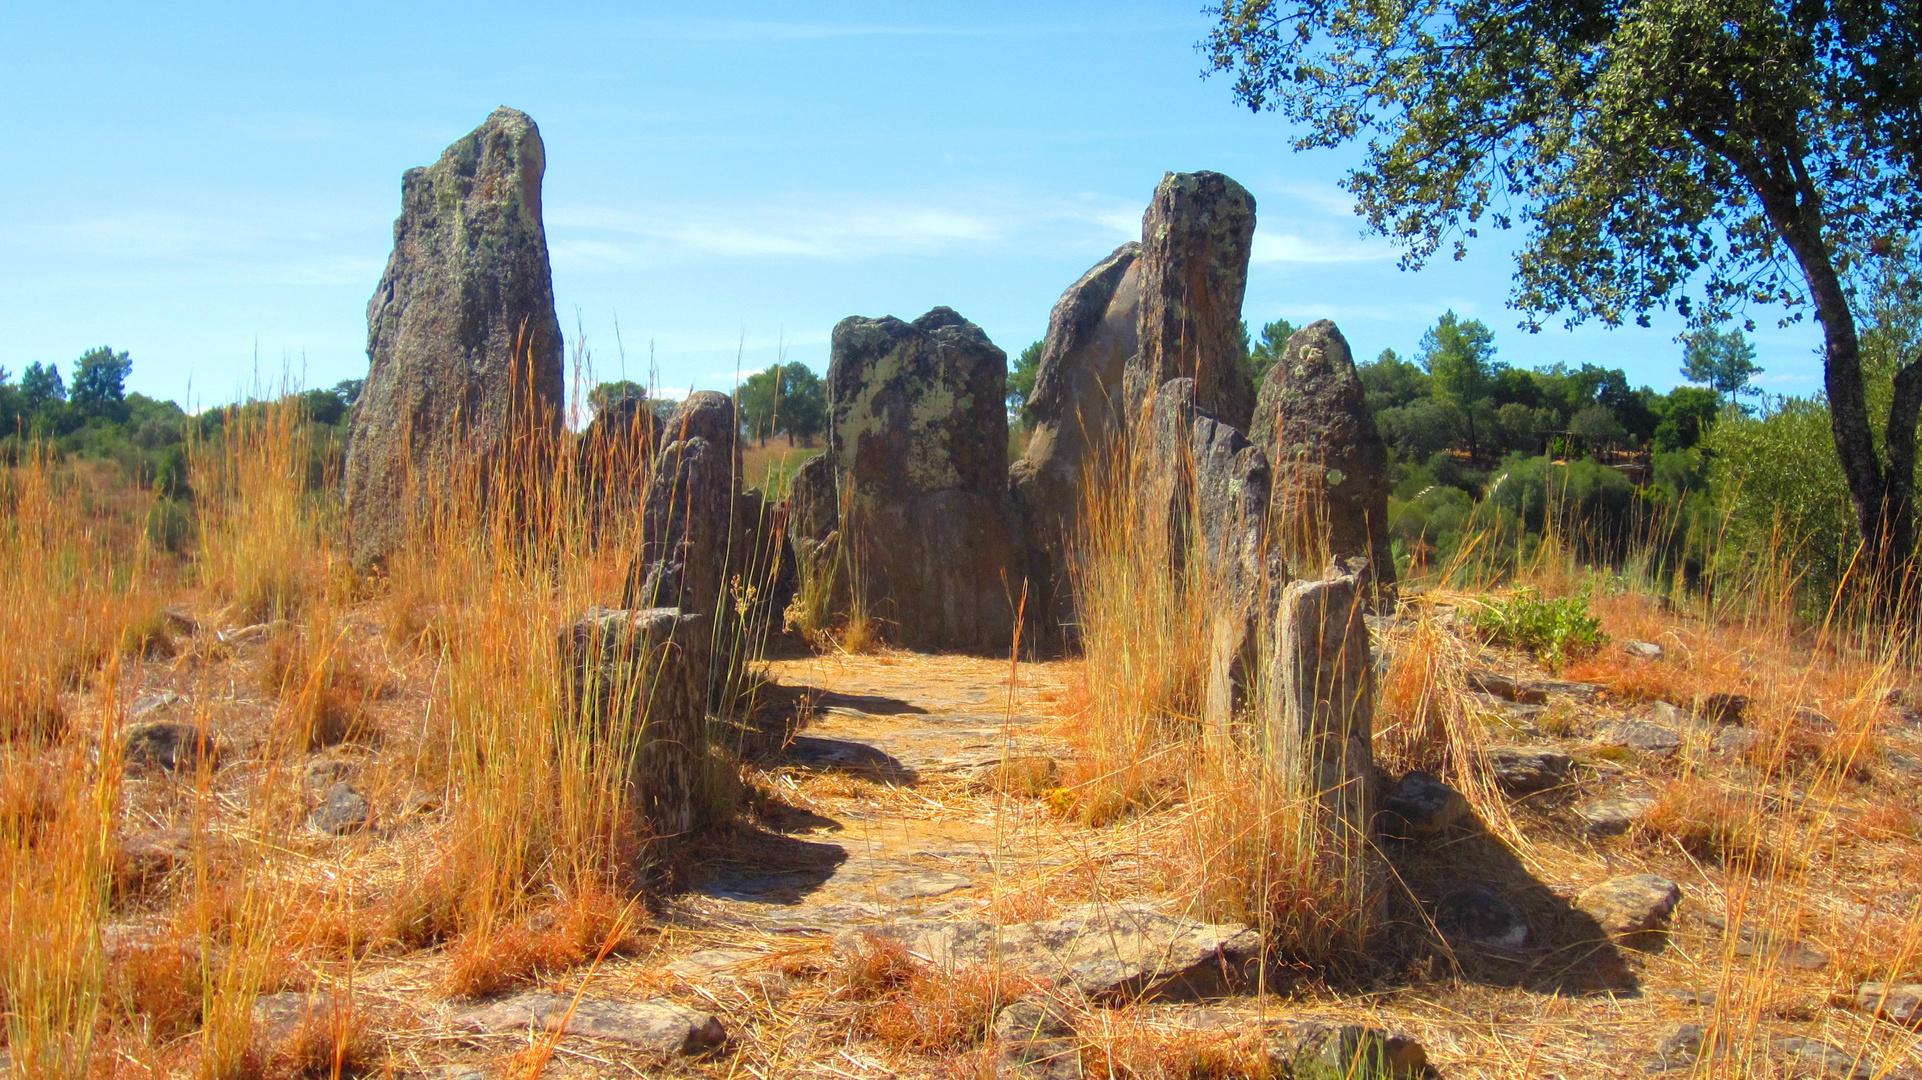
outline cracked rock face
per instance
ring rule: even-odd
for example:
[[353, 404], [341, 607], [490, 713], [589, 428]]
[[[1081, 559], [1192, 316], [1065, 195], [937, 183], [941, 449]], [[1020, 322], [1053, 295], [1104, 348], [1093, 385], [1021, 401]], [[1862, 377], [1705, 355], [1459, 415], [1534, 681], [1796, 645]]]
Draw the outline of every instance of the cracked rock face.
[[667, 1000], [618, 1001], [584, 998], [575, 1004], [571, 996], [527, 991], [460, 1014], [454, 1018], [455, 1027], [487, 1033], [499, 1033], [519, 1030], [554, 1031], [564, 1027], [567, 1034], [611, 1041], [661, 1054], [698, 1054], [723, 1044], [727, 1032], [717, 1017]]
[[1255, 221], [1255, 200], [1243, 187], [1223, 174], [1205, 172], [1165, 174], [1143, 218], [1139, 266], [1141, 295], [1137, 325], [1138, 351], [1126, 364], [1124, 389], [1130, 417], [1138, 414], [1146, 398], [1172, 378], [1194, 379], [1194, 403], [1199, 410], [1237, 428], [1247, 430], [1255, 398], [1242, 363], [1241, 312]]
[[1635, 874], [1615, 877], [1584, 890], [1575, 899], [1575, 907], [1594, 918], [1603, 931], [1612, 936], [1629, 936], [1665, 929], [1675, 908], [1682, 898], [1681, 889], [1676, 883], [1654, 874]]
[[1209, 984], [1241, 976], [1241, 968], [1258, 956], [1261, 945], [1259, 932], [1239, 924], [1208, 924], [1164, 914], [1140, 904], [1089, 905], [1063, 918], [1000, 926], [978, 921], [903, 920], [874, 927], [872, 933], [902, 941], [913, 952], [943, 967], [973, 964], [1001, 964], [1067, 985], [1090, 997], [1145, 991], [1174, 983]]
[[1333, 322], [1321, 319], [1294, 333], [1286, 342], [1282, 356], [1264, 378], [1254, 410], [1250, 439], [1267, 454], [1274, 473], [1273, 510], [1281, 544], [1292, 565], [1318, 565], [1329, 559], [1367, 558], [1370, 593], [1392, 592], [1396, 579], [1386, 519], [1390, 482], [1387, 449], [1376, 428], [1348, 343]]
[[501, 107], [476, 129], [449, 146], [434, 165], [406, 171], [391, 257], [368, 307], [369, 374], [353, 410], [344, 480], [353, 563], [362, 571], [381, 562], [405, 541], [436, 482], [449, 482], [461, 457], [496, 464], [526, 434], [559, 435], [563, 401], [563, 340], [555, 313], [541, 205], [545, 150], [535, 122], [517, 110]]
[[977, 326], [941, 306], [910, 323], [890, 317], [845, 319], [834, 328], [828, 380], [832, 431], [828, 453], [848, 515], [838, 526], [853, 553], [850, 577], [868, 612], [884, 621], [893, 640], [909, 648], [999, 651], [1012, 641], [1013, 622], [1009, 588], [1019, 589], [1008, 481], [1008, 431], [1005, 401], [1007, 357]]

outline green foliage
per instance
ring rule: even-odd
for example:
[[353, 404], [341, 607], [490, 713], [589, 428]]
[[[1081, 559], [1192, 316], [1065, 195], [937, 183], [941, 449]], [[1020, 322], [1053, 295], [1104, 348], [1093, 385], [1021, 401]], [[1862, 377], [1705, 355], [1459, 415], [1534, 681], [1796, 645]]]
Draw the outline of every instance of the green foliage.
[[1033, 394], [1044, 342], [1035, 341], [1023, 349], [1016, 359], [1007, 379], [1006, 388], [1007, 405], [1011, 418], [1023, 421], [1030, 419], [1027, 415], [1027, 406]]
[[1801, 570], [1803, 591], [1813, 605], [1825, 603], [1838, 586], [1860, 539], [1846, 486], [1831, 444], [1829, 411], [1819, 402], [1791, 399], [1761, 417], [1728, 416], [1718, 423], [1703, 443], [1713, 463], [1711, 472], [1718, 506], [1726, 521], [1721, 552], [1725, 570], [1736, 571], [1770, 557], [1785, 559]]
[[818, 376], [804, 364], [797, 361], [782, 365], [771, 365], [767, 370], [751, 374], [737, 389], [736, 400], [743, 431], [748, 437], [763, 440], [782, 433], [804, 440], [812, 439], [825, 430], [826, 414], [825, 389]]
[[1654, 444], [1657, 450], [1667, 451], [1688, 449], [1697, 446], [1712, 428], [1723, 406], [1721, 394], [1714, 390], [1700, 387], [1676, 387], [1656, 407], [1659, 419], [1654, 435]]
[[25, 409], [30, 412], [36, 412], [51, 403], [66, 402], [67, 391], [57, 365], [35, 362], [28, 365], [22, 375], [20, 387]]
[[1242, 336], [1244, 348], [1244, 363], [1252, 385], [1259, 390], [1268, 372], [1281, 359], [1287, 340], [1299, 329], [1291, 322], [1284, 318], [1271, 321], [1263, 326], [1259, 340], [1251, 343], [1245, 321], [1242, 325]]
[[1553, 666], [1592, 653], [1608, 640], [1599, 623], [1589, 612], [1586, 597], [1578, 594], [1556, 599], [1543, 599], [1531, 590], [1524, 590], [1508, 598], [1489, 601], [1474, 613], [1472, 623], [1477, 632], [1492, 643], [1531, 651]]
[[1750, 385], [1754, 376], [1763, 370], [1753, 362], [1757, 351], [1738, 328], [1723, 332], [1706, 328], [1689, 336], [1686, 343], [1682, 373], [1690, 382], [1704, 384], [1717, 393], [1731, 397], [1760, 393]]
[[86, 415], [118, 420], [125, 420], [125, 380], [132, 367], [128, 352], [115, 353], [110, 347], [104, 346], [87, 351], [74, 362], [72, 384], [68, 400], [78, 410]]

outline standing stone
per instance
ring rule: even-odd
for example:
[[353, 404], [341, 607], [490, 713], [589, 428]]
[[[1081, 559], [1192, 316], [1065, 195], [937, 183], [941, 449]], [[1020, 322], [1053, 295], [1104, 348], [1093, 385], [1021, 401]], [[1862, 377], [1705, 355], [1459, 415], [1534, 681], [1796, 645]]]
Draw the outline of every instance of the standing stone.
[[1390, 488], [1387, 449], [1376, 428], [1349, 346], [1333, 322], [1320, 319], [1292, 335], [1262, 384], [1254, 414], [1252, 438], [1267, 453], [1275, 473], [1273, 511], [1275, 537], [1290, 565], [1317, 565], [1359, 556], [1368, 559], [1368, 593], [1392, 595], [1396, 575], [1387, 526], [1387, 500]]
[[611, 402], [596, 414], [581, 437], [578, 464], [592, 524], [597, 532], [609, 523], [628, 519], [639, 511], [645, 495], [656, 450], [661, 444], [662, 421], [643, 398], [625, 397]]
[[699, 667], [706, 652], [709, 619], [670, 608], [635, 610], [592, 608], [560, 630], [558, 643], [563, 670], [568, 674], [566, 706], [570, 722], [595, 752], [625, 756], [630, 799], [649, 838], [666, 840], [687, 835], [702, 824], [696, 792], [699, 768], [705, 763], [705, 675]]
[[544, 147], [534, 122], [520, 111], [501, 107], [475, 130], [449, 147], [434, 165], [406, 171], [392, 254], [368, 309], [370, 370], [352, 414], [345, 484], [353, 563], [364, 571], [397, 551], [430, 507], [428, 493], [473, 480], [455, 471], [459, 466], [495, 468], [504, 483], [516, 482], [527, 453], [559, 438], [563, 397], [563, 341], [554, 309], [541, 206]]
[[[704, 616], [708, 645], [722, 647], [724, 657], [733, 655], [737, 626], [727, 615], [730, 555], [737, 557], [735, 516], [739, 501], [739, 451], [733, 400], [712, 390], [692, 393], [667, 420], [662, 437], [668, 441], [657, 458], [642, 512], [642, 543], [628, 576], [622, 607], [635, 610], [669, 608]], [[709, 647], [689, 640], [692, 668], [714, 688], [726, 679], [726, 664], [710, 666]]]
[[1147, 456], [1136, 471], [1141, 488], [1144, 535], [1164, 538], [1168, 550], [1148, 556], [1165, 562], [1190, 592], [1190, 602], [1208, 612], [1209, 664], [1204, 703], [1204, 726], [1213, 739], [1227, 738], [1235, 715], [1246, 701], [1258, 658], [1255, 653], [1259, 622], [1285, 577], [1285, 570], [1268, 557], [1264, 523], [1270, 495], [1269, 467], [1264, 454], [1232, 426], [1196, 409], [1192, 378], [1171, 379], [1151, 398], [1144, 431], [1135, 441], [1135, 453]]
[[1293, 581], [1280, 599], [1267, 719], [1272, 760], [1285, 779], [1297, 786], [1301, 798], [1319, 801], [1324, 840], [1357, 892], [1355, 910], [1371, 910], [1380, 901], [1374, 878], [1378, 870], [1370, 853], [1370, 830], [1379, 801], [1379, 779], [1372, 757], [1373, 670], [1360, 581], [1355, 574], [1333, 571], [1320, 581]]
[[1121, 388], [1127, 359], [1137, 351], [1137, 327], [1140, 292], [1139, 243], [1127, 242], [1099, 262], [1064, 293], [1053, 309], [1027, 410], [1033, 427], [1024, 457], [1010, 468], [1011, 485], [1020, 516], [1030, 575], [1042, 625], [1052, 632], [1075, 622], [1066, 551], [1078, 525], [1085, 476], [1091, 467], [1116, 463], [1109, 447], [1122, 429]]
[[1000, 651], [1012, 642], [1012, 597], [1019, 597], [1007, 476], [1006, 356], [979, 328], [943, 306], [908, 324], [892, 317], [843, 319], [833, 330], [830, 370], [831, 454], [846, 509], [841, 538], [849, 553], [851, 582], [866, 608], [889, 625], [888, 636], [910, 648]]
[[1255, 398], [1243, 365], [1241, 310], [1255, 221], [1255, 202], [1251, 195], [1231, 178], [1212, 172], [1165, 174], [1144, 217], [1139, 266], [1138, 352], [1126, 362], [1125, 391], [1131, 417], [1139, 413], [1147, 395], [1173, 378], [1194, 378], [1195, 404], [1204, 412], [1246, 432]]

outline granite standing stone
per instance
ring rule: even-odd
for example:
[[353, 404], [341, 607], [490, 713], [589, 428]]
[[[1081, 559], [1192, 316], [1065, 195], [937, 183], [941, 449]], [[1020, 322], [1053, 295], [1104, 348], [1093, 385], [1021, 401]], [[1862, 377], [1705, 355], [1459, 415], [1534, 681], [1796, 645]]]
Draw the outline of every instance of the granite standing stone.
[[1196, 405], [1200, 410], [1246, 432], [1255, 399], [1242, 361], [1241, 310], [1255, 221], [1255, 199], [1231, 178], [1212, 172], [1165, 174], [1144, 216], [1139, 266], [1138, 352], [1126, 364], [1124, 387], [1131, 417], [1139, 413], [1147, 396], [1173, 378], [1193, 378]]
[[883, 620], [888, 636], [905, 647], [998, 652], [1012, 640], [1014, 603], [1021, 591], [1008, 486], [1008, 429], [1005, 407], [1006, 355], [977, 327], [946, 307], [938, 307], [911, 323], [890, 317], [844, 319], [833, 330], [829, 378], [831, 436], [829, 449], [847, 518], [841, 522], [852, 582], [868, 611]]
[[1075, 282], [1054, 305], [1027, 411], [1033, 427], [1024, 457], [1010, 468], [1011, 485], [1020, 515], [1030, 577], [1035, 584], [1043, 626], [1052, 633], [1073, 623], [1075, 616], [1065, 551], [1078, 526], [1085, 475], [1105, 458], [1113, 461], [1112, 444], [1123, 429], [1121, 392], [1126, 362], [1136, 352], [1140, 293], [1139, 244], [1131, 241], [1118, 247]]
[[555, 313], [541, 205], [544, 148], [535, 122], [519, 111], [501, 107], [474, 131], [451, 145], [434, 165], [406, 171], [390, 260], [368, 308], [369, 375], [352, 411], [344, 484], [353, 562], [362, 571], [380, 563], [398, 549], [431, 508], [429, 494], [457, 495], [448, 486], [475, 482], [463, 468], [496, 470], [483, 490], [494, 491], [525, 479], [525, 456], [559, 438], [563, 399], [563, 340]]
[[1251, 439], [1267, 453], [1275, 475], [1272, 531], [1290, 565], [1313, 565], [1359, 557], [1367, 558], [1370, 592], [1392, 592], [1396, 572], [1388, 534], [1387, 502], [1390, 486], [1387, 449], [1377, 430], [1349, 346], [1334, 323], [1322, 319], [1294, 333], [1263, 382], [1255, 409]]

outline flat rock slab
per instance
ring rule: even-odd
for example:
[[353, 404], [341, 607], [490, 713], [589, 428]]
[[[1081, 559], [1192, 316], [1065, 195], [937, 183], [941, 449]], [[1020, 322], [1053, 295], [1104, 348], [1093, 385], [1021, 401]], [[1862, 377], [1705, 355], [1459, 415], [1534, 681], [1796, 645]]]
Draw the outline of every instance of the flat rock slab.
[[1502, 788], [1512, 794], [1527, 794], [1558, 786], [1568, 778], [1572, 765], [1571, 759], [1567, 755], [1552, 749], [1509, 745], [1488, 747], [1483, 756], [1490, 777]]
[[663, 1054], [698, 1054], [723, 1044], [727, 1033], [717, 1017], [667, 1000], [620, 1001], [584, 998], [576, 1004], [567, 996], [527, 991], [457, 1015], [453, 1020], [456, 1028], [494, 1034], [531, 1029], [554, 1031], [565, 1025], [565, 1034], [597, 1038]]
[[1604, 931], [1612, 936], [1636, 935], [1664, 929], [1682, 896], [1681, 888], [1672, 881], [1654, 874], [1633, 874], [1611, 878], [1579, 893], [1575, 899], [1575, 907], [1594, 918]]
[[1865, 1012], [1895, 1023], [1912, 1026], [1922, 1025], [1922, 983], [1891, 984], [1880, 982], [1864, 982], [1858, 986], [1854, 998], [1855, 1006]]
[[1650, 795], [1625, 794], [1598, 799], [1578, 807], [1576, 812], [1588, 834], [1595, 836], [1618, 835], [1624, 833], [1644, 818], [1655, 807], [1657, 800]]
[[1235, 971], [1260, 953], [1260, 933], [1240, 924], [1209, 924], [1161, 913], [1141, 904], [1088, 905], [1063, 918], [999, 926], [979, 921], [904, 920], [870, 928], [868, 932], [903, 942], [912, 952], [943, 968], [990, 963], [1025, 971], [1070, 986], [1091, 997], [1155, 988], [1180, 981], [1196, 986], [1220, 978], [1224, 967]]
[[1622, 746], [1639, 751], [1654, 757], [1663, 758], [1673, 755], [1683, 744], [1682, 736], [1676, 729], [1648, 721], [1632, 718], [1622, 718], [1601, 725], [1598, 729], [1599, 740], [1605, 745]]

